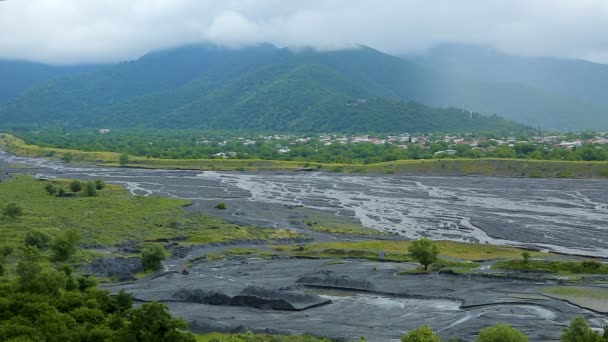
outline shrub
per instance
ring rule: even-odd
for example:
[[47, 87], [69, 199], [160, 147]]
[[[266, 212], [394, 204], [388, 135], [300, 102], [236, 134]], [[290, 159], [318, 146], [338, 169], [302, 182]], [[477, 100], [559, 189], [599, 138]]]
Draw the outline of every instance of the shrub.
[[128, 164], [129, 163], [129, 159], [127, 155], [126, 154], [122, 154], [119, 159], [119, 161], [120, 165], [124, 166]]
[[141, 255], [142, 263], [144, 270], [151, 271], [156, 271], [160, 269], [162, 260], [166, 258], [165, 251], [162, 245], [157, 243], [155, 244], [151, 244], [144, 248]]
[[227, 208], [226, 204], [222, 202], [223, 203], [218, 203], [215, 207], [216, 209], [220, 209], [223, 210], [227, 209]]
[[99, 179], [95, 180], [95, 185], [97, 190], [101, 190], [105, 188], [105, 183], [103, 179]]
[[426, 325], [415, 329], [411, 331], [406, 335], [404, 335], [401, 339], [402, 342], [440, 342], [440, 339], [428, 325]]
[[45, 191], [51, 196], [57, 193], [58, 188], [51, 183], [47, 183], [45, 187]]
[[85, 191], [86, 195], [90, 197], [98, 195], [97, 194], [97, 190], [95, 182], [89, 181], [91, 182], [88, 182], [85, 188]]
[[47, 247], [50, 240], [51, 240], [51, 236], [45, 232], [40, 230], [35, 229], [27, 232], [25, 237], [25, 241], [24, 241], [26, 246], [33, 246], [38, 248], [43, 249]]
[[599, 332], [592, 330], [587, 322], [584, 318], [579, 316], [573, 320], [568, 328], [564, 329], [563, 333], [560, 339], [561, 342], [605, 342], [606, 340], [601, 336]]
[[487, 327], [481, 330], [479, 335], [476, 342], [527, 342], [528, 338], [523, 332], [508, 325], [500, 324], [491, 327]]
[[17, 219], [19, 217], [23, 216], [24, 212], [22, 207], [15, 203], [11, 202], [4, 207], [2, 212], [4, 217], [8, 217], [13, 219]]
[[76, 193], [82, 190], [82, 183], [78, 180], [73, 180], [70, 184], [70, 188], [72, 192]]
[[80, 238], [78, 232], [74, 230], [70, 229], [65, 231], [54, 239], [51, 244], [51, 248], [53, 251], [53, 256], [54, 260], [59, 261], [64, 261], [69, 259], [76, 251], [76, 245]]

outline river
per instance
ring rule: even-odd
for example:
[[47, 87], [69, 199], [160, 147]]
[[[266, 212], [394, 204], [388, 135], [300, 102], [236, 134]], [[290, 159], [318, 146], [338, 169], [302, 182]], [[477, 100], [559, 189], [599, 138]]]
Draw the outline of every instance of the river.
[[410, 238], [425, 236], [433, 238], [494, 244], [532, 247], [570, 254], [608, 257], [608, 182], [599, 180], [472, 177], [438, 177], [299, 172], [261, 172], [257, 173], [200, 171], [154, 170], [67, 165], [58, 161], [36, 158], [19, 157], [0, 151], [0, 163], [29, 165], [18, 171], [29, 172], [41, 178], [102, 178], [109, 182], [124, 185], [134, 194], [147, 196], [154, 195], [191, 199], [203, 211], [219, 201], [226, 202], [231, 209], [235, 219], [260, 225], [275, 226], [289, 225], [290, 208], [300, 206], [358, 220], [366, 227], [392, 232]]

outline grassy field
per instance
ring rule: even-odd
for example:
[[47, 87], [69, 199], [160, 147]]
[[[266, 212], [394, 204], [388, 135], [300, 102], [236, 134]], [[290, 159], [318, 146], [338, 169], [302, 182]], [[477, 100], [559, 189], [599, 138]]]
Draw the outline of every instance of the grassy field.
[[[125, 166], [146, 168], [245, 171], [271, 171], [308, 169], [335, 172], [366, 173], [397, 173], [447, 175], [472, 175], [545, 178], [608, 178], [608, 162], [554, 161], [547, 161], [516, 159], [453, 159], [403, 160], [391, 162], [371, 164], [325, 164], [309, 162], [262, 160], [210, 159], [161, 159], [129, 156], [129, 163]], [[23, 140], [6, 133], [0, 133], [0, 148], [10, 152], [25, 156], [38, 157], [60, 158], [69, 153], [73, 156], [73, 162], [86, 162], [109, 166], [119, 166], [120, 154], [111, 152], [87, 152], [55, 148], [42, 147], [26, 144]]]
[[572, 261], [555, 261], [533, 260], [526, 262], [522, 260], [510, 260], [496, 263], [492, 268], [525, 271], [537, 271], [551, 273], [568, 275], [571, 274], [608, 274], [608, 264], [603, 264], [599, 262], [590, 260], [578, 262]]
[[604, 289], [581, 287], [554, 287], [542, 291], [543, 294], [556, 298], [568, 301], [577, 305], [601, 312], [608, 313], [608, 288]]
[[[140, 241], [180, 237], [186, 239], [186, 243], [204, 244], [214, 242], [261, 239], [266, 240], [277, 240], [301, 237], [293, 231], [240, 226], [228, 223], [219, 218], [202, 215], [187, 214], [184, 206], [190, 204], [188, 200], [171, 199], [153, 196], [145, 197], [131, 195], [126, 189], [116, 186], [108, 186], [93, 197], [88, 197], [81, 194], [75, 197], [63, 197], [49, 196], [44, 188], [48, 181], [37, 180], [27, 175], [17, 175], [15, 178], [0, 182], [0, 208], [4, 208], [8, 202], [13, 202], [24, 209], [24, 215], [15, 219], [0, 216], [0, 244], [21, 244], [27, 231], [31, 229], [39, 229], [54, 236], [64, 229], [72, 228], [78, 230], [82, 238], [81, 243], [93, 245], [111, 245], [131, 240]], [[56, 185], [68, 188], [68, 180], [52, 180]]]
[[[375, 240], [373, 241], [339, 242], [310, 244], [296, 247], [276, 246], [275, 249], [281, 252], [290, 252], [296, 255], [325, 258], [360, 258], [374, 260], [378, 260], [378, 256], [381, 251], [386, 253], [386, 260], [400, 261], [409, 260], [408, 253], [408, 248], [412, 242], [408, 241], [389, 241]], [[440, 256], [459, 259], [459, 260], [472, 261], [500, 259], [521, 259], [521, 254], [524, 250], [518, 248], [448, 241], [434, 241], [440, 251]], [[531, 252], [534, 257], [543, 253]]]

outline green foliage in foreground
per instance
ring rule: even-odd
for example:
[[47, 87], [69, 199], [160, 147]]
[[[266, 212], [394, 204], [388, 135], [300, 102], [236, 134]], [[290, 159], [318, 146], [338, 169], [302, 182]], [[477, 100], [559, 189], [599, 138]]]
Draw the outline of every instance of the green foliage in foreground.
[[413, 330], [408, 333], [401, 338], [401, 342], [440, 342], [440, 339], [428, 325], [423, 326]]
[[603, 335], [596, 331], [592, 330], [586, 320], [582, 317], [576, 317], [571, 323], [569, 327], [565, 329], [561, 337], [560, 342], [608, 342], [608, 327], [605, 327]]
[[558, 261], [528, 260], [511, 260], [498, 262], [492, 267], [499, 269], [519, 270], [526, 271], [536, 271], [563, 274], [608, 274], [608, 265], [592, 260], [587, 260], [580, 262]]
[[152, 342], [170, 341], [177, 342], [195, 342], [193, 335], [185, 331], [187, 324], [181, 320], [173, 318], [164, 305], [157, 303], [144, 304], [138, 308], [132, 307], [133, 300], [131, 295], [121, 291], [118, 295], [112, 296], [106, 291], [97, 289], [94, 279], [74, 275], [70, 266], [64, 265], [52, 266], [35, 247], [25, 247], [20, 250], [20, 257], [14, 277], [3, 276], [0, 280], [0, 340], [4, 341], [65, 342], [63, 341]]
[[477, 339], [477, 342], [528, 342], [528, 338], [523, 332], [508, 325], [502, 324], [498, 324], [491, 327], [487, 327], [481, 330]]

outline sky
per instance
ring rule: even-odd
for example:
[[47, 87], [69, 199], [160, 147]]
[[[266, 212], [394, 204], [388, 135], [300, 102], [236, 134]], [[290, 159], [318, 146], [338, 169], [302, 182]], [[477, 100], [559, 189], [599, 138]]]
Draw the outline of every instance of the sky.
[[433, 46], [443, 44], [470, 44], [491, 47], [514, 55], [577, 58], [608, 64], [608, 0], [305, 0], [10, 0], [0, 0], [0, 58], [23, 59], [59, 64], [115, 62], [137, 58], [149, 51], [194, 43], [209, 42], [235, 48], [260, 43], [271, 43], [280, 47], [310, 47], [321, 50], [343, 49], [362, 44], [396, 55], [423, 53]]

